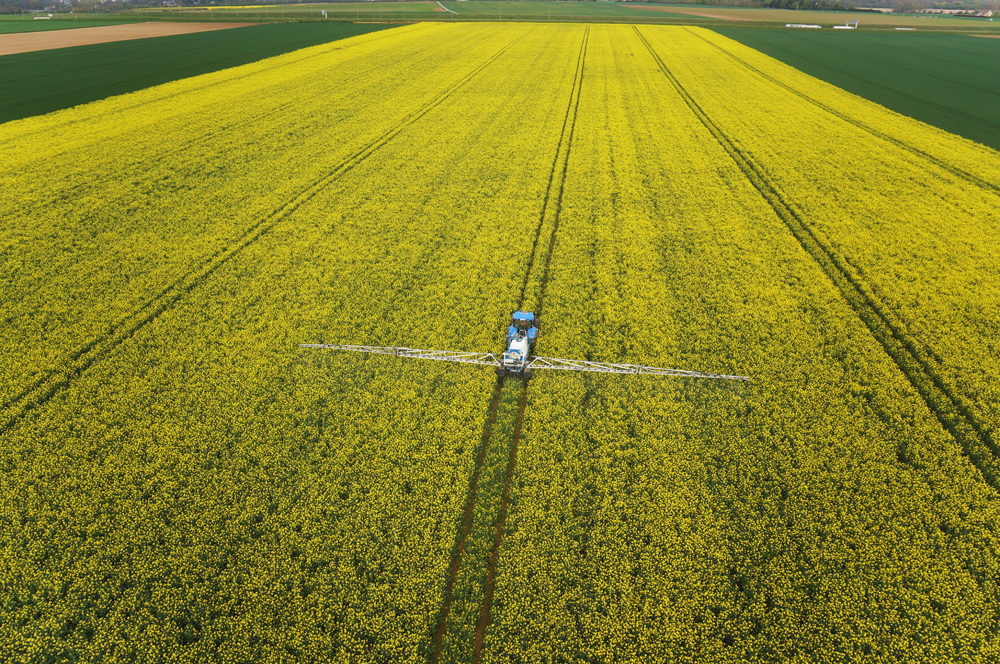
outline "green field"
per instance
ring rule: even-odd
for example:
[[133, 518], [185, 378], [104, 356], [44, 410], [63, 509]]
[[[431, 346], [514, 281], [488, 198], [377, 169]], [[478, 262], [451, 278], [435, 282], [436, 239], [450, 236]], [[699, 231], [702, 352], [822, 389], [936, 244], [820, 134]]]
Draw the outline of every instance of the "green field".
[[83, 17], [67, 17], [63, 15], [49, 20], [35, 20], [29, 17], [23, 18], [19, 16], [15, 18], [0, 18], [0, 34], [7, 34], [56, 30], [89, 27], [95, 27], [135, 22], [134, 20], [120, 19], [111, 19], [107, 20]]
[[782, 61], [804, 72], [898, 112], [1000, 150], [1000, 123], [997, 116], [1000, 105], [1000, 71], [995, 64], [1000, 56], [1000, 40], [950, 34], [910, 34], [818, 31], [802, 32], [729, 28], [716, 28], [717, 32]]
[[176, 80], [240, 65], [311, 46], [392, 27], [391, 24], [356, 24], [336, 22], [327, 24], [315, 23], [278, 23], [236, 29], [99, 44], [10, 55], [0, 57], [0, 88], [7, 92], [0, 98], [0, 123], [46, 113]]

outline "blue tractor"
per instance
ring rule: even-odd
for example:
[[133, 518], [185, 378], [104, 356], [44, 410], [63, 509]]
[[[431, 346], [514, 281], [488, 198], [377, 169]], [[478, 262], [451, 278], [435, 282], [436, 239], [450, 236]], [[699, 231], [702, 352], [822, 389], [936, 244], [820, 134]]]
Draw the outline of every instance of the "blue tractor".
[[502, 355], [500, 364], [497, 369], [498, 375], [502, 377], [508, 372], [523, 373], [523, 377], [527, 380], [531, 378], [530, 356], [539, 333], [540, 320], [533, 312], [517, 311], [512, 315], [511, 323], [506, 332], [506, 339], [507, 349]]

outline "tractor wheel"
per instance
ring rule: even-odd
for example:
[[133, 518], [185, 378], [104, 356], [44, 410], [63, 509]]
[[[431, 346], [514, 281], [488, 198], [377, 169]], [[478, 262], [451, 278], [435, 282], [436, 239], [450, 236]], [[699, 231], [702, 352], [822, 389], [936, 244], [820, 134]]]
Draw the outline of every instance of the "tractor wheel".
[[501, 365], [501, 366], [497, 367], [496, 371], [499, 379], [503, 379], [505, 377], [506, 373], [507, 372], [505, 367]]
[[531, 368], [526, 368], [523, 372], [524, 379], [526, 382], [531, 380], [533, 373]]

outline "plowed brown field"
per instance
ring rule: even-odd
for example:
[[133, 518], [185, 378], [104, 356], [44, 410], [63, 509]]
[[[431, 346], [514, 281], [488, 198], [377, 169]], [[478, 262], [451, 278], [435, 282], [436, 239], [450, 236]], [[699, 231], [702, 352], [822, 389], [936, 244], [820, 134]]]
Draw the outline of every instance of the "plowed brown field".
[[191, 33], [240, 27], [255, 24], [249, 23], [179, 23], [151, 22], [143, 23], [26, 33], [0, 35], [0, 55], [4, 55], [84, 45]]

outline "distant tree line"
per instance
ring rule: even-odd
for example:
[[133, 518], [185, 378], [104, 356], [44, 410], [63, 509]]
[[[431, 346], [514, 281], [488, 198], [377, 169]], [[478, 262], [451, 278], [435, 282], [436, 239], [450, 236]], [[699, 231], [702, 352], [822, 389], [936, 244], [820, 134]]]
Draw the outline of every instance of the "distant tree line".
[[22, 11], [41, 10], [45, 9], [46, 3], [39, 0], [0, 0], [0, 14], [10, 14], [21, 13]]
[[[880, 12], [878, 7], [887, 8], [891, 7], [897, 11], [909, 11], [926, 7], [917, 6], [912, 2], [901, 2], [896, 5], [883, 3], [880, 5], [873, 2], [864, 2], [864, 6], [859, 7], [857, 2], [853, 1], [843, 2], [839, 0], [765, 0], [760, 6], [772, 8], [807, 10], [842, 11], [861, 12]], [[956, 8], [970, 8], [977, 3], [948, 3], [949, 5], [957, 4]]]

